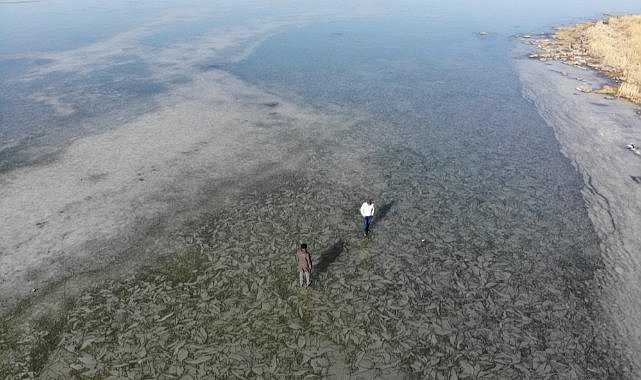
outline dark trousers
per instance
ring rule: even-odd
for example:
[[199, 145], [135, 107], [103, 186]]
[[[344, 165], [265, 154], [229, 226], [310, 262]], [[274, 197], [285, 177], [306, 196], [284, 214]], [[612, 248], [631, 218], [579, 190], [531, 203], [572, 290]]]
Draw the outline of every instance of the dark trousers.
[[366, 235], [367, 233], [368, 235], [371, 222], [372, 222], [373, 216], [365, 216], [367, 217], [363, 217], [363, 230]]

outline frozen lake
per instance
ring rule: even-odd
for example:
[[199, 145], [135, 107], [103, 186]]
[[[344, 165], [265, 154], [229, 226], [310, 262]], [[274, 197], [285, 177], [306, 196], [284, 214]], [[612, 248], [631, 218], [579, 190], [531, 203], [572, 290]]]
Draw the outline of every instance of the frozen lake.
[[[103, 376], [170, 377], [501, 378], [634, 378], [640, 350], [635, 307], [623, 308], [638, 261], [631, 250], [616, 248], [634, 232], [624, 230], [613, 244], [590, 194], [588, 178], [608, 178], [608, 165], [585, 161], [562, 132], [586, 121], [563, 117], [565, 111], [595, 112], [582, 104], [565, 105], [575, 95], [561, 91], [543, 63], [527, 61], [519, 35], [551, 31], [553, 27], [614, 13], [639, 12], [633, 1], [558, 5], [552, 2], [513, 5], [498, 1], [480, 4], [471, 1], [388, 4], [356, 1], [318, 5], [248, 2], [207, 6], [197, 2], [58, 2], [0, 2], [0, 90], [0, 275], [0, 306], [6, 331], [0, 331], [0, 375], [51, 378]], [[302, 241], [309, 245], [315, 264], [313, 287], [299, 290], [293, 252]], [[370, 239], [360, 237], [358, 207], [366, 197], [374, 197], [378, 211]], [[637, 129], [632, 106], [617, 102], [605, 106], [619, 123]], [[615, 207], [607, 207], [614, 224], [634, 219], [639, 207], [620, 220]]]

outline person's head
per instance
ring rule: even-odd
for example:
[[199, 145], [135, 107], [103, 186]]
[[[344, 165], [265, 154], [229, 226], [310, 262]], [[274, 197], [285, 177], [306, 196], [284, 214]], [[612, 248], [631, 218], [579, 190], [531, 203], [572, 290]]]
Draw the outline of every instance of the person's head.
[[373, 199], [372, 198], [368, 198], [367, 200], [367, 204], [371, 205], [373, 203]]
[[300, 247], [302, 250], [306, 250], [307, 249], [307, 245], [306, 243], [302, 243]]

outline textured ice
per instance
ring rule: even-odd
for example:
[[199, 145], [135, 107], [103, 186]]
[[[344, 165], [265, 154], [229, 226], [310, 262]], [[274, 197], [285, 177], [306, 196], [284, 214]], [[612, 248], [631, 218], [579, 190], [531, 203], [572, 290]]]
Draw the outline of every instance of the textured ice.
[[[405, 26], [413, 38], [429, 37], [430, 46], [449, 45], [438, 54], [417, 54], [415, 41], [374, 24], [337, 30], [297, 28], [314, 20], [333, 18], [341, 12], [325, 11], [257, 23], [251, 28], [218, 28], [191, 40], [178, 39], [167, 45], [140, 46], [137, 42], [153, 34], [153, 24], [77, 50], [44, 54], [45, 62], [18, 80], [25, 90], [51, 81], [61, 89], [70, 84], [71, 97], [42, 92], [30, 100], [49, 110], [51, 119], [78, 129], [51, 146], [49, 158], [2, 172], [0, 202], [3, 211], [0, 270], [3, 311], [23, 300], [4, 320], [11, 329], [0, 330], [0, 374], [49, 378], [92, 377], [177, 378], [229, 377], [480, 378], [631, 378], [621, 341], [604, 314], [598, 287], [609, 267], [600, 256], [600, 246], [580, 189], [585, 185], [560, 145], [533, 105], [520, 96], [518, 80], [505, 60], [504, 44], [470, 33], [452, 45], [447, 32], [417, 33], [437, 18], [421, 18]], [[298, 288], [293, 251], [302, 242], [307, 242], [317, 265], [312, 288]], [[290, 56], [250, 54], [255, 46], [277, 48], [282, 39], [264, 39], [289, 27], [297, 27], [284, 39], [299, 43], [304, 36], [311, 36], [310, 50], [286, 49]], [[370, 195], [380, 208], [368, 240], [360, 237], [358, 207]], [[275, 75], [246, 81], [220, 70], [241, 57], [255, 75], [262, 64]], [[131, 80], [113, 87], [82, 81], [105, 72]], [[321, 44], [332, 49], [338, 40], [361, 49], [340, 49], [318, 59]], [[136, 104], [126, 94], [139, 93], [146, 101]], [[97, 108], [80, 115], [78, 103]], [[537, 110], [550, 121], [543, 101]], [[299, 59], [298, 70], [291, 70], [291, 58]]]

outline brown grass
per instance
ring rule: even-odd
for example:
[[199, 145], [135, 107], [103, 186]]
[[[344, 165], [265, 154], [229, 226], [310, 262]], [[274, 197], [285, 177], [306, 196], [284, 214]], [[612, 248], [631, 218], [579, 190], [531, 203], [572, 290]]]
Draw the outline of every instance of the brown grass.
[[554, 57], [575, 63], [589, 66], [601, 71], [613, 78], [620, 84], [615, 88], [600, 89], [604, 92], [613, 92], [618, 96], [641, 104], [641, 15], [627, 15], [625, 16], [612, 16], [607, 19], [577, 25], [570, 27], [560, 28], [555, 35], [555, 40], [552, 44], [555, 52]]

